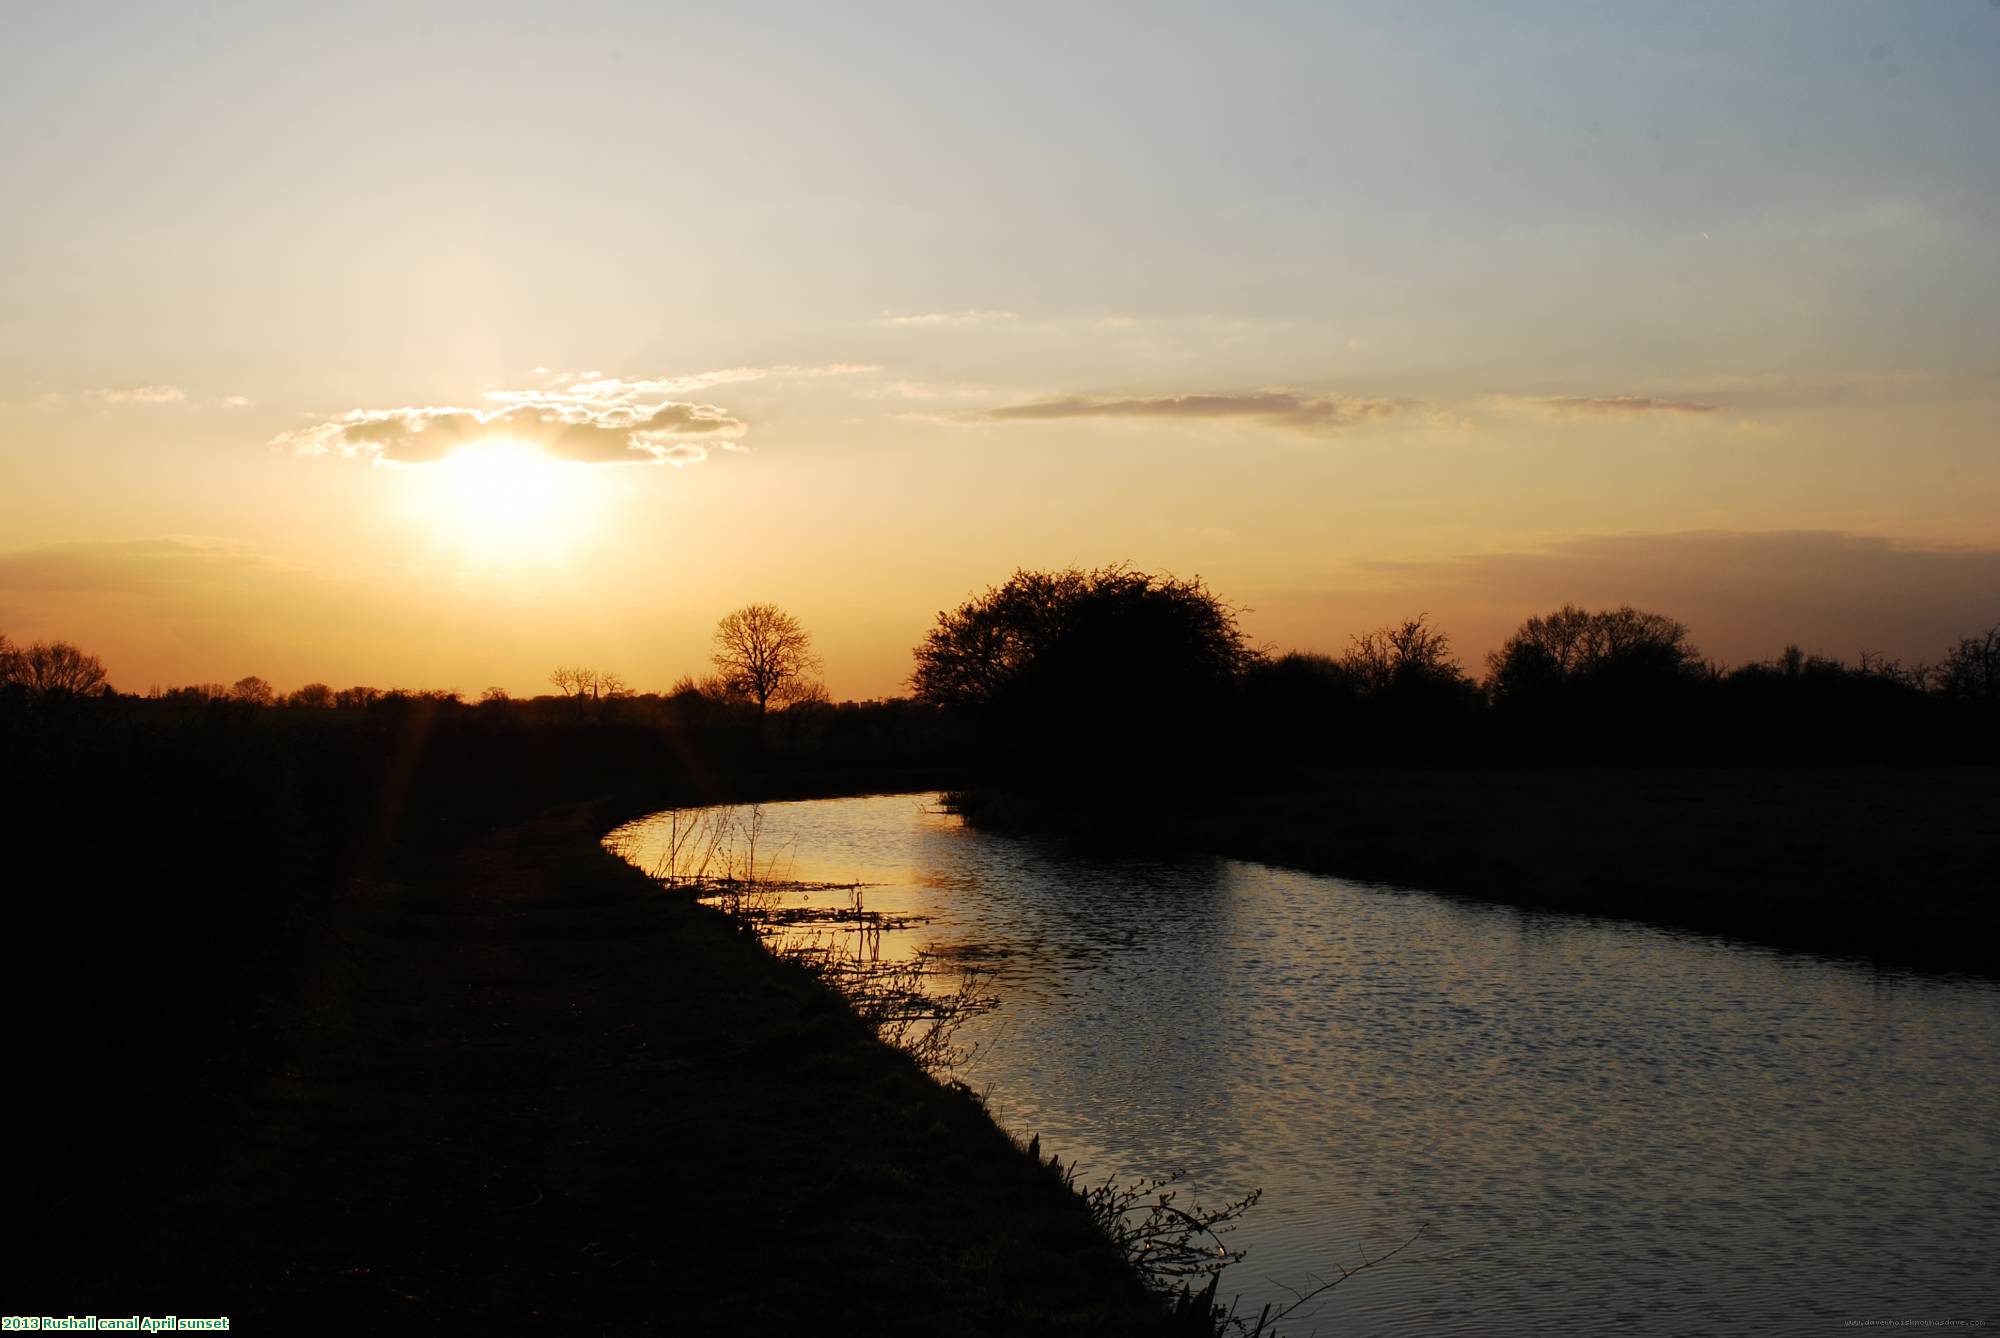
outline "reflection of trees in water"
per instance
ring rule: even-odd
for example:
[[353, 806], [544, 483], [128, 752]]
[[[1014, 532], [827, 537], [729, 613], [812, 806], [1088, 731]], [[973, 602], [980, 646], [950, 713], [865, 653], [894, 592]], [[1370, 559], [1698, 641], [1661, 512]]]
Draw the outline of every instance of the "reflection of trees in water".
[[[998, 1038], [963, 1074], [1019, 1138], [1036, 1134], [1090, 1185], [1189, 1168], [1188, 1201], [1226, 1202], [1261, 1186], [1269, 1192], [1240, 1233], [1251, 1257], [1222, 1286], [1281, 1306], [1329, 1267], [1380, 1255], [1429, 1220], [1433, 1229], [1398, 1262], [1424, 1261], [1421, 1275], [1380, 1274], [1335, 1294], [1333, 1313], [1356, 1332], [1434, 1331], [1476, 1312], [1501, 1329], [1576, 1327], [1638, 1296], [1667, 1297], [1664, 1324], [1698, 1328], [1700, 1315], [1827, 1315], [1843, 1295], [1843, 1261], [1873, 1250], [1916, 1289], [1966, 1302], [1991, 1273], [1961, 1248], [1993, 1214], [1994, 1196], [1962, 1171], [1987, 1127], [1965, 1119], [1992, 1087], [1995, 995], [1983, 985], [1928, 981], [1624, 923], [1376, 888], [1251, 864], [1130, 863], [926, 819], [908, 797], [770, 809], [771, 827], [796, 836], [798, 856], [912, 870], [906, 892], [935, 920], [908, 933], [985, 953], [1002, 1007], [966, 1025], [968, 1039]], [[1815, 1242], [1751, 1313], [1727, 1260], [1742, 1248], [1779, 1249], [1803, 1231]], [[1859, 1219], [1846, 1206], [1865, 1196], [1883, 1212]], [[1887, 1214], [1911, 1224], [1885, 1234]]]
[[[902, 797], [774, 808], [705, 808], [657, 815], [625, 842], [627, 856], [670, 884], [697, 886], [726, 910], [755, 921], [776, 950], [809, 960], [851, 995], [901, 991], [886, 975], [916, 962], [928, 973], [923, 988], [931, 996], [998, 995], [998, 1010], [952, 1009], [981, 1052], [966, 1072], [989, 1092], [997, 1114], [1023, 1137], [1038, 1133], [1066, 1158], [1112, 1146], [1141, 1147], [1158, 1160], [1145, 1165], [1085, 1165], [1088, 1173], [1153, 1174], [1180, 1165], [1216, 1165], [1236, 1120], [1229, 1091], [1232, 1050], [1228, 972], [1233, 866], [1212, 858], [1137, 860], [1111, 857], [1040, 839], [973, 833]], [[857, 885], [795, 880], [795, 866], [822, 873], [841, 869], [903, 870], [899, 894]], [[916, 1004], [907, 999], [878, 1009], [895, 1023]], [[1243, 1193], [1253, 1186], [1201, 1186], [1211, 1196]]]
[[[940, 935], [1004, 952], [995, 972], [1002, 1008], [976, 1028], [991, 1044], [976, 1070], [1002, 1120], [1068, 1154], [1116, 1145], [1146, 1148], [1155, 1165], [1088, 1167], [1090, 1173], [1150, 1174], [1183, 1164], [1214, 1164], [1218, 1141], [1228, 1138], [1230, 1035], [1224, 1019], [1231, 892], [1226, 860], [1129, 860], [1092, 854], [1040, 839], [967, 832], [929, 824], [917, 834], [912, 854], [924, 882], [953, 888], [940, 912]], [[1250, 1186], [1215, 1186], [1211, 1192], [1241, 1193]], [[1016, 1099], [1031, 1093], [1038, 1109], [1027, 1109]], [[1063, 1128], [1042, 1117], [1064, 1111]]]

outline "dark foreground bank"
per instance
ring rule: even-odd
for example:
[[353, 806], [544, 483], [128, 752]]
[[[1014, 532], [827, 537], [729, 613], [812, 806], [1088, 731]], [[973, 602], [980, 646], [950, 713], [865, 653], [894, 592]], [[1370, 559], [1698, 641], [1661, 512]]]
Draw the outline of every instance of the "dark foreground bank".
[[1057, 1178], [1008, 1141], [969, 1094], [938, 1085], [873, 1037], [832, 994], [711, 911], [659, 888], [598, 846], [598, 835], [626, 811], [582, 803], [409, 860], [355, 885], [334, 920], [272, 1062], [223, 1115], [223, 1134], [185, 1160], [162, 1148], [127, 1160], [132, 1179], [53, 1192], [6, 1271], [9, 1313], [229, 1314], [238, 1333], [1136, 1333], [1161, 1331], [1160, 1309]]
[[959, 796], [968, 819], [992, 827], [1062, 831], [1127, 847], [1196, 849], [1314, 871], [1542, 908], [1625, 917], [1739, 937], [1777, 947], [1863, 957], [1894, 966], [1995, 973], [2000, 967], [2000, 768], [1989, 765], [1825, 766], [1779, 768], [1430, 766], [1325, 768], [1281, 789], [1209, 797], [1187, 807], [1121, 805], [1114, 794], [1100, 803], [977, 790]]

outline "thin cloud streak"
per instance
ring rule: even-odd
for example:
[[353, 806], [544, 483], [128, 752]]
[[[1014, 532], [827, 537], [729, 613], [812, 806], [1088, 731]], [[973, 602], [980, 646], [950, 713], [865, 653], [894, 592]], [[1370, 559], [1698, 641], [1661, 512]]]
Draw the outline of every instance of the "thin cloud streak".
[[[597, 371], [555, 374], [552, 388], [485, 392], [484, 398], [511, 404], [578, 402], [621, 404], [644, 396], [692, 394], [719, 386], [774, 380], [810, 380], [868, 374], [882, 370], [877, 363], [832, 363], [816, 365], [782, 364], [762, 367], [746, 366], [710, 370], [681, 376], [634, 379], [607, 377]], [[536, 368], [537, 374], [548, 375], [547, 369]]]
[[1003, 310], [966, 309], [958, 312], [933, 312], [882, 316], [877, 323], [891, 326], [912, 327], [961, 326], [1010, 322], [1019, 319], [1018, 313]]
[[1588, 418], [1631, 418], [1660, 415], [1706, 415], [1720, 412], [1719, 406], [1704, 401], [1635, 395], [1597, 396], [1569, 396], [1542, 397], [1496, 396], [1493, 401], [1504, 410], [1529, 413], [1551, 419]]
[[162, 404], [183, 402], [188, 398], [185, 390], [178, 386], [166, 384], [150, 384], [127, 387], [111, 387], [95, 389], [87, 392], [90, 398], [106, 403]]
[[916, 401], [932, 401], [944, 399], [962, 400], [982, 398], [994, 394], [992, 387], [977, 384], [931, 382], [912, 379], [901, 379], [887, 383], [872, 391], [863, 392], [873, 398], [885, 398]]
[[1247, 394], [1184, 394], [1143, 398], [1103, 399], [1070, 396], [991, 408], [964, 415], [966, 421], [1001, 422], [1035, 422], [1084, 419], [1244, 420], [1259, 425], [1313, 434], [1330, 434], [1390, 418], [1401, 412], [1401, 405], [1389, 400], [1270, 391]]

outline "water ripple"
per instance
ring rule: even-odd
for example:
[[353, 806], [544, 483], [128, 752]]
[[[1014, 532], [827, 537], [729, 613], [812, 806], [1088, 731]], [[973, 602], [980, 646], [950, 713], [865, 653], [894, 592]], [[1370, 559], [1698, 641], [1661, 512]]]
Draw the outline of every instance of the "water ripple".
[[[1826, 1331], [1851, 1320], [1994, 1320], [2000, 1312], [1993, 1244], [2000, 1236], [2000, 991], [1988, 983], [1910, 976], [1618, 922], [1513, 910], [1231, 861], [1111, 861], [963, 829], [921, 795], [766, 806], [763, 839], [783, 845], [796, 878], [875, 882], [869, 905], [931, 917], [906, 935], [990, 970], [1003, 1006], [972, 1026], [981, 1052], [967, 1080], [990, 1093], [997, 1118], [1102, 1179], [1186, 1168], [1196, 1193], [1217, 1202], [1263, 1186], [1265, 1198], [1235, 1238], [1250, 1254], [1224, 1282], [1250, 1310], [1431, 1226], [1417, 1250], [1330, 1293], [1315, 1323], [1356, 1332], [1445, 1334], [1615, 1327], [1639, 1333]], [[644, 866], [645, 824], [627, 830], [633, 859]]]

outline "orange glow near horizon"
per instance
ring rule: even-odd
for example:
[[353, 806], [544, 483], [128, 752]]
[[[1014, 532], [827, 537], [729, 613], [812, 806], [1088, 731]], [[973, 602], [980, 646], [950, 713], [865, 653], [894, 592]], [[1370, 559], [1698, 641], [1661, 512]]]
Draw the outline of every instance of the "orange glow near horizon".
[[[598, 23], [509, 22], [447, 2], [420, 41], [367, 7], [278, 4], [222, 32], [165, 6], [131, 7], [110, 42], [87, 6], [24, 6], [0, 47], [0, 108], [35, 133], [0, 137], [8, 196], [0, 308], [0, 636], [81, 644], [124, 690], [239, 679], [537, 693], [555, 663], [585, 664], [655, 688], [707, 673], [716, 619], [749, 603], [776, 603], [811, 631], [836, 699], [900, 695], [931, 620], [1018, 570], [1130, 565], [1207, 582], [1261, 647], [1340, 654], [1355, 635], [1426, 612], [1474, 672], [1523, 619], [1561, 605], [1638, 606], [1687, 623], [1703, 653], [1729, 663], [1805, 650], [1929, 662], [2000, 618], [2000, 175], [1970, 126], [2000, 122], [2000, 28], [1966, 6], [1593, 7], [1573, 14], [1460, 2], [1450, 23], [1384, 0], [1277, 8], [1254, 23], [1224, 5], [1182, 7], [1137, 46], [1127, 17], [1086, 5], [1040, 22], [999, 7], [919, 6], [889, 25], [801, 5], [782, 22], [732, 6], [609, 6]], [[354, 52], [368, 52], [368, 96], [353, 96]], [[496, 98], [495, 71], [535, 71]]]

